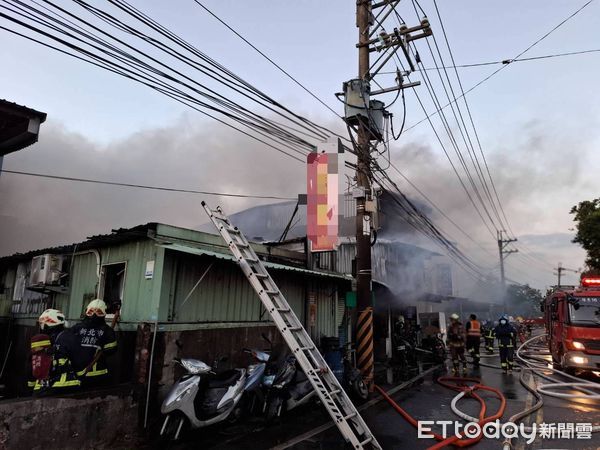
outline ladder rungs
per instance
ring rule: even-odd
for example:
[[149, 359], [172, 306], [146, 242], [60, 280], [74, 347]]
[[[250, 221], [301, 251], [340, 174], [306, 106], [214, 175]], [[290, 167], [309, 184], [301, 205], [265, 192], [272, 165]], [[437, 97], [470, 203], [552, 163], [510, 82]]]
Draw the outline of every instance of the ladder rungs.
[[273, 295], [280, 294], [280, 291], [276, 290], [265, 290], [264, 292], [269, 295]]
[[360, 443], [360, 445], [361, 447], [365, 445], [366, 444], [370, 443], [373, 439], [373, 437], [370, 437]]
[[302, 327], [294, 326], [290, 326], [288, 329], [293, 332], [296, 331], [302, 330]]
[[340, 389], [336, 389], [334, 390], [329, 393], [331, 396], [339, 394], [341, 391]]
[[357, 412], [354, 412], [344, 417], [344, 420], [347, 420], [357, 416]]
[[250, 246], [249, 244], [243, 243], [239, 243], [231, 241], [230, 244], [231, 246], [232, 244], [234, 245], [241, 248], [249, 248]]
[[269, 277], [269, 275], [267, 274], [265, 274], [254, 272], [254, 275], [258, 278], [260, 278], [265, 279]]
[[277, 311], [284, 313], [290, 312], [292, 310], [289, 308], [277, 308], [276, 307]]
[[313, 350], [316, 348], [313, 346], [309, 346], [305, 347], [300, 347], [300, 350], [303, 351], [309, 350]]

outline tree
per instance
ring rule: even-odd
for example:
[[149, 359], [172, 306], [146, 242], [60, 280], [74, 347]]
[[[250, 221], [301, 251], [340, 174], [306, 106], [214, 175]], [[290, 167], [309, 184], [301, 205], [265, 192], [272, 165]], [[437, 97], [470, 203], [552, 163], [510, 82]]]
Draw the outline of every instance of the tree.
[[576, 235], [572, 242], [580, 244], [587, 253], [586, 264], [591, 271], [600, 272], [600, 198], [589, 201], [582, 201], [577, 205], [572, 207], [570, 214], [574, 214], [574, 220], [576, 223]]
[[507, 303], [510, 315], [516, 316], [520, 315], [528, 317], [540, 315], [540, 303], [543, 298], [541, 291], [537, 289], [533, 288], [528, 285], [517, 285], [511, 284], [507, 286]]

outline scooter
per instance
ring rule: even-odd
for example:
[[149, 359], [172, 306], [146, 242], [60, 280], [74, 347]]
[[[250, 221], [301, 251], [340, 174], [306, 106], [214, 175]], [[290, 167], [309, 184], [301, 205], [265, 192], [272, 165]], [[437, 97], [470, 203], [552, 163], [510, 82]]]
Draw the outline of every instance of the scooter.
[[[199, 360], [187, 358], [173, 360], [187, 371], [172, 387], [161, 407], [161, 412], [165, 417], [160, 433], [161, 438], [175, 440], [179, 439], [183, 428], [188, 425], [191, 429], [196, 429], [222, 422], [229, 418], [241, 399], [247, 386], [254, 387], [259, 376], [253, 376], [256, 368], [249, 368], [249, 373], [244, 368], [238, 368], [215, 373], [210, 366]], [[213, 366], [217, 367], [218, 362]]]
[[263, 411], [266, 415], [266, 419], [268, 422], [281, 416], [284, 411], [289, 411], [301, 405], [308, 403], [316, 394], [310, 382], [302, 370], [298, 367], [296, 358], [290, 355], [283, 359], [283, 363], [279, 365], [276, 372], [268, 371], [263, 378], [263, 386], [266, 391], [265, 400]]
[[343, 360], [344, 371], [343, 376], [343, 386], [347, 393], [356, 400], [360, 402], [363, 402], [367, 400], [369, 396], [369, 390], [361, 374], [359, 369], [354, 366], [352, 362], [352, 351], [348, 343]]
[[270, 352], [261, 350], [244, 348], [242, 351], [250, 355], [255, 363], [248, 366], [247, 369], [247, 377], [244, 389], [244, 395], [242, 401], [248, 413], [252, 414], [258, 406], [260, 409], [264, 403], [264, 394], [262, 388], [262, 384], [265, 373], [270, 357]]

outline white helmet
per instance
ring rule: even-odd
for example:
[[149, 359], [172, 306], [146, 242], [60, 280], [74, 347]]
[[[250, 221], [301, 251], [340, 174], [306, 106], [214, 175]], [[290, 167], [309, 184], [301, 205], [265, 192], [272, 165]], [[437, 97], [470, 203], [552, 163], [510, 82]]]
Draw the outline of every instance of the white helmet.
[[59, 310], [55, 309], [46, 309], [40, 316], [38, 320], [41, 329], [44, 330], [47, 326], [49, 328], [65, 324], [65, 317], [63, 313]]
[[106, 315], [106, 311], [107, 305], [103, 300], [99, 299], [93, 299], [88, 305], [85, 312], [86, 316], [90, 317], [94, 315], [99, 317], [103, 317]]
[[459, 320], [459, 315], [455, 313], [453, 313], [450, 317], [450, 319], [455, 320]]

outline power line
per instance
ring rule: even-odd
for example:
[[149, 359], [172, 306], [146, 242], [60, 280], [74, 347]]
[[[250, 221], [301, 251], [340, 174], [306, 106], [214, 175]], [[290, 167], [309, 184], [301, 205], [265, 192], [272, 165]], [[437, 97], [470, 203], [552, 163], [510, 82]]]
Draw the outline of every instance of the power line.
[[[462, 82], [457, 69], [455, 67], [454, 71], [467, 112], [476, 140], [480, 153], [498, 205], [508, 226], [508, 220], [501, 202], [494, 182], [489, 168], [473, 118], [464, 90]], [[471, 149], [476, 162], [476, 170], [484, 188], [484, 190], [499, 222], [501, 228], [504, 227], [488, 185], [485, 179], [485, 175], [481, 167], [470, 138]], [[455, 61], [442, 18], [436, 0], [433, 0], [438, 19], [440, 22], [445, 42], [453, 65], [455, 65]], [[467, 128], [463, 121], [463, 125], [468, 134]], [[434, 36], [434, 41], [437, 49], [437, 42]], [[459, 104], [456, 102], [456, 106], [460, 109]], [[461, 118], [462, 121], [462, 113]]]
[[339, 118], [345, 120], [339, 114], [303, 84], [285, 70], [262, 51], [249, 41], [237, 31], [198, 0], [192, 0], [222, 24], [243, 41], [284, 74], [325, 107]]
[[[529, 57], [513, 59], [505, 59], [478, 63], [450, 65], [442, 67], [446, 69], [463, 68], [470, 68], [494, 65], [506, 65], [518, 62], [527, 62], [548, 59], [560, 57], [571, 56], [594, 53], [599, 53], [600, 49], [588, 49], [590, 50], [585, 50], [551, 54]], [[383, 71], [379, 74], [395, 74], [395, 71]], [[422, 69], [427, 71], [438, 70], [434, 67], [429, 67]]]
[[134, 188], [181, 193], [208, 195], [239, 198], [250, 198], [276, 200], [294, 200], [297, 198], [262, 195], [228, 193], [196, 190], [172, 188], [161, 186], [143, 185], [130, 183], [116, 182], [94, 179], [71, 177], [47, 174], [1, 169], [0, 172], [4, 173], [43, 178], [67, 181], [87, 183], [115, 186], [121, 187]]
[[[218, 112], [231, 119], [238, 121], [244, 126], [253, 128], [255, 132], [271, 139], [277, 139], [277, 144], [285, 146], [295, 151], [291, 146], [306, 142], [281, 129], [280, 125], [270, 119], [265, 119], [243, 108], [214, 91], [209, 91], [221, 97], [220, 101], [215, 96], [207, 95], [176, 78], [150, 66], [126, 52], [84, 30], [80, 27], [76, 29], [29, 6], [24, 12], [15, 11], [5, 7], [4, 8], [29, 18], [28, 19], [41, 24], [103, 52], [106, 56], [114, 58], [137, 70], [139, 72], [134, 72], [107, 59], [32, 26], [4, 14], [0, 15], [15, 23], [56, 41], [65, 46], [95, 60], [95, 63], [83, 57], [84, 61], [94, 64], [146, 85], [219, 121], [239, 131], [236, 127], [192, 106], [187, 102], [192, 102], [204, 107]], [[249, 118], [253, 116], [260, 121], [255, 122], [226, 112], [220, 108], [214, 107], [201, 102], [180, 90], [173, 87], [166, 82], [158, 81], [155, 75], [160, 76], [184, 86], [227, 108], [233, 108], [234, 112], [241, 113]], [[32, 12], [51, 19], [63, 27], [81, 34], [89, 40], [109, 49], [108, 53], [97, 46], [84, 41], [56, 25], [51, 25], [38, 18], [31, 18]], [[97, 28], [80, 18], [69, 13], [46, 0], [49, 4], [66, 13], [85, 24], [103, 33], [112, 39], [121, 43], [156, 62], [161, 63], [155, 59], [117, 39], [113, 36]], [[55, 49], [57, 48], [11, 30], [6, 30], [14, 33]], [[242, 131], [245, 134], [264, 143], [261, 139]], [[300, 116], [295, 116], [307, 123], [311, 123]], [[202, 85], [187, 77], [190, 81], [202, 87]], [[287, 143], [279, 142], [281, 140], [293, 140]], [[17, 4], [24, 5], [21, 1], [15, 0]], [[73, 57], [71, 53], [59, 50]], [[267, 144], [279, 151], [282, 150]], [[299, 161], [304, 160], [291, 156]], [[271, 134], [270, 138], [265, 133]], [[143, 76], [139, 71], [143, 72]]]
[[[520, 57], [549, 36], [551, 34], [580, 12], [591, 3], [595, 0], [588, 0], [588, 1], [550, 30], [532, 44], [511, 59], [516, 60], [520, 58]], [[510, 65], [510, 63], [499, 68], [484, 78], [467, 90], [464, 94], [465, 95], [471, 92], [485, 82]], [[428, 118], [426, 117], [405, 129], [405, 132], [424, 122]], [[441, 108], [430, 114], [433, 115], [438, 114], [443, 109], [449, 106], [450, 102]]]

